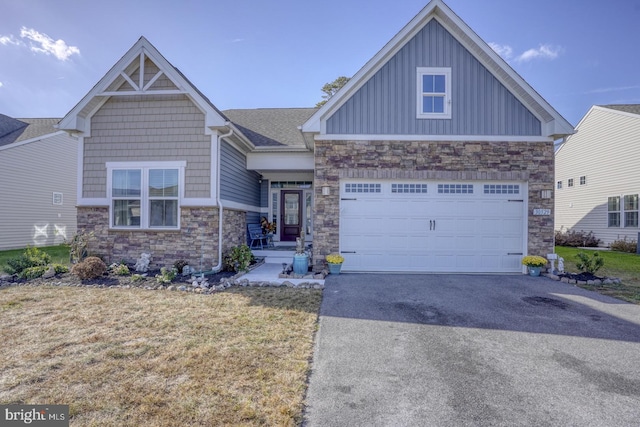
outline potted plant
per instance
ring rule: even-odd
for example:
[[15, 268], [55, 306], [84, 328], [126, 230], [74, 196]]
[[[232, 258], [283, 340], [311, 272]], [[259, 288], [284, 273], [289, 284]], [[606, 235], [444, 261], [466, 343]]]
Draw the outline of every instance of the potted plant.
[[546, 258], [539, 256], [535, 256], [527, 255], [522, 260], [522, 264], [527, 266], [529, 271], [529, 276], [539, 276], [541, 271], [542, 267], [546, 266], [547, 262]]
[[344, 257], [342, 256], [338, 253], [332, 253], [326, 256], [326, 258], [329, 268], [329, 272], [332, 274], [339, 274], [340, 272], [341, 266], [344, 261]]

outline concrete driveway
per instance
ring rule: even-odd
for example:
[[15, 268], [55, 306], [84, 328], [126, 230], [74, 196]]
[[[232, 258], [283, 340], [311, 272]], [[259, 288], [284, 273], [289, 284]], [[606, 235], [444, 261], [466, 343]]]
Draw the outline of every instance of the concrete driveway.
[[309, 426], [640, 426], [640, 307], [545, 278], [516, 275], [391, 275], [344, 274], [327, 277], [303, 425]]

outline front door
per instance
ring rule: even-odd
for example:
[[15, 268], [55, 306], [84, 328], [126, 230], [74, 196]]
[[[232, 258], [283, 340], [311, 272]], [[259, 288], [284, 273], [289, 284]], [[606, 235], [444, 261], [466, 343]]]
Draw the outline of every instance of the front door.
[[292, 190], [283, 190], [281, 200], [280, 241], [295, 241], [298, 236], [299, 238], [302, 228], [302, 191]]

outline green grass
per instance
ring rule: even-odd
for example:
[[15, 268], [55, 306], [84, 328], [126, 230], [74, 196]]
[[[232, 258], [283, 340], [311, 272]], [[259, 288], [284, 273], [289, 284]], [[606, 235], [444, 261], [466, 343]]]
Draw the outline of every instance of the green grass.
[[[604, 260], [604, 266], [594, 274], [601, 276], [621, 278], [621, 284], [591, 286], [587, 285], [581, 285], [581, 287], [592, 290], [627, 301], [640, 304], [640, 256], [633, 254], [620, 252], [600, 250], [599, 253]], [[577, 253], [581, 252], [592, 253], [593, 250], [588, 250], [569, 247], [564, 247], [556, 246], [556, 253], [565, 260], [565, 271], [570, 272], [579, 272], [576, 266], [577, 257]]]
[[[52, 258], [52, 263], [69, 265], [69, 247], [66, 245], [57, 245], [59, 246], [39, 247], [39, 249], [49, 254]], [[0, 251], [0, 273], [4, 271], [4, 269], [7, 265], [7, 261], [13, 258], [20, 256], [26, 249], [17, 249], [15, 250]]]

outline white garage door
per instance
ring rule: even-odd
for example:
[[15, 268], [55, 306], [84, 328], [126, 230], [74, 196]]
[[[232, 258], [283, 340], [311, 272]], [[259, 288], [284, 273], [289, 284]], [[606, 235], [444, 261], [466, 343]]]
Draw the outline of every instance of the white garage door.
[[340, 251], [345, 258], [342, 270], [347, 271], [483, 272], [522, 272], [521, 259], [524, 251], [526, 230], [526, 185], [522, 183], [482, 182], [447, 182], [435, 181], [417, 182], [371, 181], [342, 181], [340, 208]]

